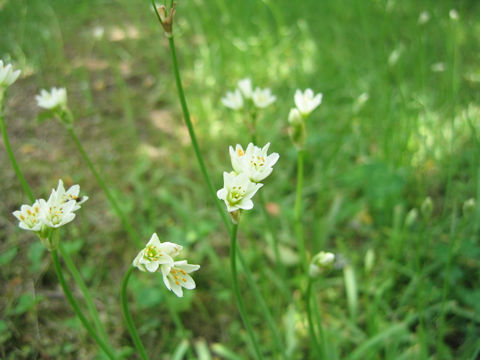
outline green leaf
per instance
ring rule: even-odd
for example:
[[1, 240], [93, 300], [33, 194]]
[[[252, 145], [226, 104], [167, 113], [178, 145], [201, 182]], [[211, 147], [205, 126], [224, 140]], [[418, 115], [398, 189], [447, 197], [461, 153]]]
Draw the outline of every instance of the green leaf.
[[15, 257], [17, 253], [18, 250], [16, 246], [14, 246], [6, 251], [0, 255], [0, 265], [6, 265], [10, 263]]

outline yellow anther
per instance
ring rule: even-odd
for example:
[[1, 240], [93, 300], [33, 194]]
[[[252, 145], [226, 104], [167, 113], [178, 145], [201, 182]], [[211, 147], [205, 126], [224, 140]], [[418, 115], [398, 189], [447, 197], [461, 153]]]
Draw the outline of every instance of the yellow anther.
[[244, 155], [244, 151], [243, 153], [242, 149], [238, 149], [237, 154], [238, 152], [238, 156], [243, 156]]
[[180, 282], [179, 281], [175, 281], [176, 284], [179, 285], [180, 285]]

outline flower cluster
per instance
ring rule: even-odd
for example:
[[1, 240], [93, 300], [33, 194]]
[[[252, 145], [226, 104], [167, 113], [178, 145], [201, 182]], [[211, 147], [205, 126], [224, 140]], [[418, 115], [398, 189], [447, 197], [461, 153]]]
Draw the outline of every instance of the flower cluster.
[[296, 147], [300, 149], [304, 146], [306, 138], [306, 132], [305, 119], [321, 104], [323, 96], [322, 93], [315, 95], [313, 90], [308, 88], [303, 93], [301, 90], [297, 89], [294, 96], [295, 108], [292, 108], [289, 113], [288, 120], [290, 125], [289, 132], [291, 138]]
[[81, 208], [81, 204], [88, 200], [88, 196], [79, 197], [80, 188], [79, 185], [75, 185], [65, 190], [62, 180], [59, 180], [57, 189], [53, 189], [47, 201], [43, 199], [38, 199], [31, 206], [27, 205], [22, 205], [20, 209], [12, 213], [19, 221], [19, 227], [23, 229], [35, 232], [46, 246], [50, 250], [54, 250], [56, 245], [51, 238], [52, 233], [52, 229], [56, 229], [72, 221], [75, 217], [75, 211]]
[[266, 154], [271, 143], [267, 143], [263, 148], [256, 147], [253, 143], [249, 143], [245, 151], [242, 146], [237, 144], [235, 150], [231, 145], [229, 149], [233, 171], [229, 173], [224, 171], [224, 187], [217, 191], [217, 197], [225, 202], [228, 211], [232, 216], [234, 222], [238, 221], [239, 210], [249, 210], [253, 208], [252, 198], [258, 190], [263, 186], [260, 182], [270, 175], [276, 162], [279, 160], [279, 153]]
[[232, 92], [227, 92], [225, 96], [221, 100], [223, 105], [234, 110], [238, 110], [243, 108], [248, 103], [252, 103], [255, 107], [260, 108], [265, 108], [272, 104], [272, 103], [276, 101], [276, 97], [274, 96], [269, 88], [264, 89], [257, 87], [254, 90], [252, 84], [251, 79], [247, 78], [239, 81], [236, 89]]
[[169, 242], [161, 243], [156, 233], [154, 233], [144, 249], [140, 251], [134, 260], [133, 265], [142, 271], [151, 272], [161, 272], [165, 286], [179, 297], [183, 296], [183, 288], [188, 289], [194, 289], [196, 285], [189, 273], [196, 271], [201, 267], [198, 265], [188, 264], [187, 260], [174, 261], [174, 257], [180, 254], [183, 247], [177, 244]]

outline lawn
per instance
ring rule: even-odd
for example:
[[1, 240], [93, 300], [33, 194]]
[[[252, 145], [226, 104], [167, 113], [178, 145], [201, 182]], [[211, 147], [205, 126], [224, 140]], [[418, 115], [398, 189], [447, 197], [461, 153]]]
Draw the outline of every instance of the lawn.
[[[223, 172], [232, 170], [229, 146], [270, 143], [269, 151], [281, 156], [254, 199], [254, 209], [243, 212], [238, 231], [238, 286], [263, 359], [374, 359], [477, 359], [480, 353], [480, 77], [480, 1], [349, 0], [341, 1], [313, 0], [178, 0], [173, 30], [182, 83], [201, 154], [215, 191], [223, 187]], [[215, 203], [199, 166], [178, 95], [169, 43], [148, 0], [0, 0], [0, 59], [23, 72], [5, 94], [5, 123], [12, 150], [35, 198], [47, 198], [61, 178], [67, 188], [78, 183], [87, 199], [72, 223], [58, 230], [62, 251], [73, 261], [90, 292], [109, 340], [119, 357], [134, 359], [138, 356], [123, 318], [120, 294], [122, 280], [134, 258], [156, 232], [161, 241], [183, 245], [182, 258], [202, 267], [192, 274], [197, 286], [179, 298], [165, 287], [160, 273], [133, 271], [128, 287], [128, 303], [139, 336], [151, 359], [261, 359], [237, 306], [230, 260], [231, 234], [221, 219], [231, 222], [223, 201]], [[30, 201], [11, 164], [3, 141], [0, 146], [0, 359], [108, 359], [77, 318], [58, 282], [52, 255], [33, 232], [20, 229], [13, 212]], [[64, 124], [38, 108], [34, 95], [53, 86], [66, 88], [75, 133], [105, 183], [98, 182]], [[277, 101], [257, 111], [254, 126], [251, 113], [225, 108], [221, 99], [247, 77], [260, 88], [270, 88]], [[323, 94], [322, 103], [306, 118], [306, 143], [300, 151], [292, 143], [288, 118], [297, 88]], [[308, 264], [320, 250], [335, 253], [335, 264], [314, 279], [308, 277]], [[65, 278], [84, 312], [88, 306], [62, 255]], [[303, 192], [298, 200], [299, 164], [303, 166]], [[307, 315], [313, 316], [313, 337]]]

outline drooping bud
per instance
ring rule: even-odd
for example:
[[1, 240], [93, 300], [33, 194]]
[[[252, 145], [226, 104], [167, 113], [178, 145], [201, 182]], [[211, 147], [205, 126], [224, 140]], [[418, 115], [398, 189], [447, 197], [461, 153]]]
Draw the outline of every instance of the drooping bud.
[[309, 273], [310, 277], [315, 278], [325, 271], [329, 269], [333, 266], [335, 259], [335, 255], [330, 252], [324, 252], [322, 251], [313, 257], [309, 269]]
[[291, 108], [288, 118], [288, 121], [290, 125], [288, 131], [291, 139], [295, 146], [299, 149], [303, 149], [306, 139], [306, 129], [305, 122], [300, 112], [295, 108]]
[[405, 223], [406, 227], [410, 227], [409, 228], [413, 226], [417, 220], [418, 216], [418, 211], [416, 208], [412, 208], [407, 214], [405, 219]]

